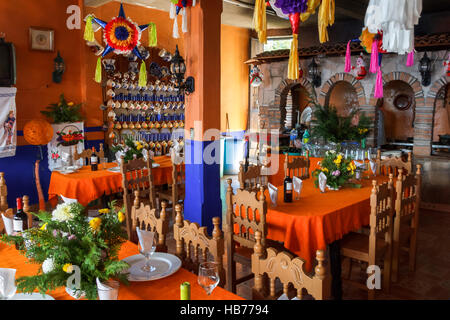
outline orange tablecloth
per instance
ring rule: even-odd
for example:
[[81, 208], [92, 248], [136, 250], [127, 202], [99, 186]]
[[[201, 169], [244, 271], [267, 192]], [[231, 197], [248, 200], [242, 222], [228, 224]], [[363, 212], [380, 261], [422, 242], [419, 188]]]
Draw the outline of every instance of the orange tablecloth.
[[[179, 300], [180, 296], [180, 284], [186, 281], [190, 282], [191, 286], [191, 300], [243, 300], [242, 298], [220, 287], [215, 288], [210, 297], [206, 294], [203, 288], [198, 285], [197, 280], [197, 276], [181, 267], [176, 273], [168, 277], [162, 279], [144, 282], [130, 282], [129, 286], [121, 284], [119, 291], [119, 300]], [[37, 274], [39, 265], [28, 263], [28, 260], [16, 250], [14, 246], [9, 246], [0, 242], [0, 268], [12, 268], [17, 269], [16, 278], [23, 276], [29, 276]], [[128, 242], [123, 245], [119, 254], [119, 258], [122, 259], [132, 255], [138, 254], [138, 249], [136, 245], [130, 242]], [[57, 300], [74, 300], [65, 292], [65, 288], [60, 288], [48, 293]]]
[[[326, 249], [326, 245], [341, 238], [348, 233], [369, 224], [370, 209], [371, 179], [363, 179], [360, 183], [364, 186], [360, 188], [345, 187], [340, 190], [321, 193], [319, 189], [314, 187], [314, 180], [310, 178], [303, 181], [303, 186], [299, 200], [295, 200], [295, 193], [293, 203], [283, 203], [283, 186], [278, 186], [278, 199], [276, 208], [271, 203], [267, 189], [265, 194], [268, 201], [268, 212], [266, 218], [268, 226], [267, 238], [284, 242], [285, 247], [306, 260], [306, 269], [310, 270], [315, 257], [316, 250]], [[376, 177], [379, 183], [387, 179], [384, 177]]]
[[[58, 195], [73, 199], [77, 199], [84, 207], [90, 202], [99, 198], [103, 195], [118, 192], [122, 186], [122, 177], [120, 172], [112, 172], [103, 169], [101, 164], [98, 171], [91, 171], [90, 166], [84, 166], [76, 173], [64, 175], [58, 172], [52, 172], [48, 193], [49, 195], [49, 201], [54, 201]], [[171, 158], [167, 156], [158, 156], [153, 160], [161, 166], [152, 169], [152, 173], [154, 178], [154, 185], [160, 185], [172, 182], [172, 165]], [[108, 163], [107, 166], [109, 168], [117, 166], [115, 163]]]

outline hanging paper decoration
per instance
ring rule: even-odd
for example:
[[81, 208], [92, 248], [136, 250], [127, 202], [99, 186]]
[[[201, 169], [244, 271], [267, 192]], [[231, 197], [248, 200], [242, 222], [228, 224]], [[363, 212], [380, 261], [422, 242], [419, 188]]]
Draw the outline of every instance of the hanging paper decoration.
[[446, 76], [450, 76], [450, 54], [449, 54], [446, 61], [442, 64], [447, 67], [446, 72]]
[[415, 52], [414, 48], [412, 51], [408, 53], [407, 58], [406, 66], [409, 67], [413, 66], [414, 64], [414, 50]]
[[170, 0], [171, 4], [170, 5], [170, 11], [169, 9], [170, 19], [174, 19], [173, 29], [172, 34], [173, 38], [179, 38], [178, 23], [177, 17], [181, 11], [182, 17], [182, 32], [184, 33], [188, 32], [187, 21], [187, 13], [186, 9], [189, 7], [195, 6], [197, 1], [193, 0]]
[[375, 87], [374, 97], [377, 98], [383, 98], [383, 80], [382, 78], [381, 63], [378, 67], [376, 80]]
[[255, 66], [251, 69], [250, 74], [250, 83], [252, 87], [259, 87], [262, 83], [263, 79], [263, 75], [261, 71], [258, 67], [259, 66]]
[[[142, 25], [138, 25], [125, 15], [123, 4], [121, 4], [118, 16], [107, 22], [97, 18], [93, 15], [88, 15], [86, 18], [86, 26], [85, 28], [84, 39], [89, 42], [95, 42], [93, 25], [94, 23], [104, 30], [103, 35], [103, 39], [106, 46], [105, 47], [101, 54], [101, 58], [97, 60], [95, 75], [95, 81], [99, 83], [101, 82], [101, 72], [102, 64], [101, 59], [113, 51], [115, 54], [128, 55], [133, 54], [141, 60], [145, 60], [145, 59], [138, 48], [141, 46], [141, 40], [142, 32], [150, 27], [149, 34], [149, 46], [156, 46], [157, 40], [156, 25], [153, 23]], [[140, 74], [139, 80], [142, 82], [147, 79], [144, 61], [141, 66], [141, 68], [145, 73]]]
[[329, 40], [327, 29], [328, 26], [330, 26], [334, 24], [335, 14], [335, 4], [334, 0], [322, 0], [321, 6], [320, 6], [318, 14], [318, 21], [319, 39], [320, 43], [323, 43]]
[[414, 25], [417, 25], [422, 11], [422, 0], [395, 1], [389, 0], [370, 0], [366, 13], [364, 23], [370, 33], [382, 32], [384, 37], [382, 48], [388, 52], [403, 54], [411, 52], [414, 47]]
[[372, 51], [373, 42], [374, 40], [378, 40], [378, 44], [377, 48], [379, 53], [387, 53], [387, 51], [382, 48], [383, 40], [383, 36], [382, 32], [372, 33], [368, 31], [368, 28], [364, 28], [359, 38], [361, 46], [364, 48], [367, 53], [371, 53]]
[[359, 54], [361, 55], [357, 58], [356, 63], [356, 68], [354, 65], [351, 69], [355, 71], [355, 76], [357, 80], [361, 80], [364, 79], [367, 74], [366, 68], [366, 64], [364, 60], [364, 57], [362, 53]]
[[378, 59], [379, 55], [378, 50], [378, 40], [376, 40], [372, 42], [371, 58], [369, 71], [372, 73], [376, 73], [378, 69], [378, 64], [379, 66]]
[[350, 46], [351, 40], [349, 40], [347, 44], [346, 52], [345, 63], [345, 69], [344, 71], [348, 73], [349, 72], [351, 71], [351, 53]]
[[152, 23], [149, 24], [149, 46], [152, 47], [156, 47], [157, 45], [157, 33], [156, 24], [152, 22]]
[[254, 15], [253, 18], [254, 28], [258, 35], [259, 42], [265, 44], [267, 41], [267, 31], [266, 10], [266, 4], [265, 0], [256, 0], [255, 5]]

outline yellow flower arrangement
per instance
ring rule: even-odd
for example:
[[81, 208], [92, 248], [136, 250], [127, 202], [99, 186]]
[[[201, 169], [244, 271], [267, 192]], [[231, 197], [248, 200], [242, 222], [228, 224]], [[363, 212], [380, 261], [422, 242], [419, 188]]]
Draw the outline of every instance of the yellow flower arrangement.
[[72, 273], [73, 271], [73, 265], [69, 263], [65, 264], [63, 267], [63, 271], [67, 273]]
[[93, 218], [89, 223], [90, 227], [95, 231], [97, 231], [99, 229], [102, 222], [100, 218]]
[[74, 104], [74, 102], [69, 102], [68, 105], [70, 107], [72, 107]]
[[125, 214], [123, 212], [119, 211], [118, 214], [118, 220], [121, 224], [125, 219]]
[[106, 214], [110, 212], [111, 211], [107, 208], [104, 208], [97, 211], [101, 214]]
[[47, 228], [48, 223], [44, 223], [41, 227], [40, 230], [45, 231]]

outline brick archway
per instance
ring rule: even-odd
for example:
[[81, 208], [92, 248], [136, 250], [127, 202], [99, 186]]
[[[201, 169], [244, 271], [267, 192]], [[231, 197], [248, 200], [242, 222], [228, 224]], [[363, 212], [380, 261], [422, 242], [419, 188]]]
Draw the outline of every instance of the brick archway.
[[344, 81], [349, 83], [355, 90], [358, 98], [358, 102], [360, 107], [366, 105], [366, 99], [364, 89], [359, 80], [351, 74], [347, 73], [337, 73], [326, 81], [322, 87], [319, 94], [318, 101], [321, 105], [325, 105], [326, 97], [328, 96], [335, 85], [338, 82]]
[[316, 94], [314, 89], [312, 85], [308, 80], [304, 78], [299, 78], [301, 79], [294, 80], [286, 79], [282, 81], [275, 91], [275, 102], [274, 100], [275, 105], [280, 105], [281, 101], [281, 97], [285, 92], [291, 88], [296, 85], [300, 85], [304, 87], [310, 95], [311, 96], [315, 98]]

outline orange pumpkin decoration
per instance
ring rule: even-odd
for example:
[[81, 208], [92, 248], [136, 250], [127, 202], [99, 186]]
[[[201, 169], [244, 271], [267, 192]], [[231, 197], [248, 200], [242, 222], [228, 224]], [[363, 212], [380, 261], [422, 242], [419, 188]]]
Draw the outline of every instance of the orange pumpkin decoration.
[[45, 120], [40, 119], [36, 119], [30, 121], [25, 124], [23, 131], [24, 137], [26, 141], [32, 145], [43, 145], [48, 144], [51, 140], [53, 136], [53, 129], [50, 123]]

